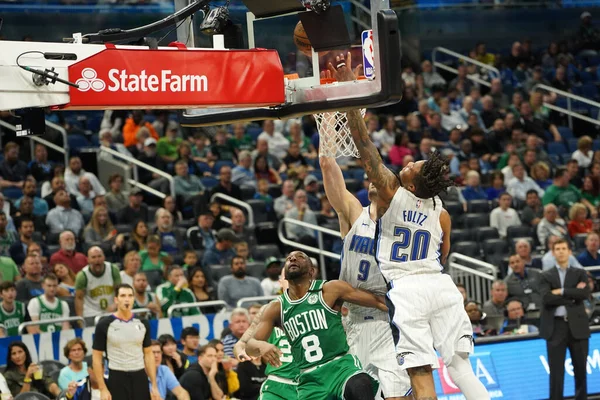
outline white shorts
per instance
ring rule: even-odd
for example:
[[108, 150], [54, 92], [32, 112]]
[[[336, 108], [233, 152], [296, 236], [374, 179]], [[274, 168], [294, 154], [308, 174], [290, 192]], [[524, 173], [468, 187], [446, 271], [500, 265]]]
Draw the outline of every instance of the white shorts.
[[444, 363], [448, 365], [456, 352], [473, 353], [473, 333], [471, 324], [463, 305], [463, 297], [448, 274], [439, 274], [425, 274], [409, 275], [391, 282], [391, 289], [387, 295], [393, 325], [392, 330], [396, 347], [397, 361], [401, 369], [430, 365], [434, 368], [439, 368], [438, 357], [435, 350], [439, 352]]
[[351, 353], [357, 356], [363, 366], [364, 370], [378, 378], [384, 397], [398, 397], [407, 396], [412, 393], [410, 379], [408, 375], [405, 371], [401, 370], [396, 360], [393, 338], [389, 323], [385, 321], [376, 320], [361, 322], [352, 322], [348, 319], [346, 322], [347, 334], [347, 338]]

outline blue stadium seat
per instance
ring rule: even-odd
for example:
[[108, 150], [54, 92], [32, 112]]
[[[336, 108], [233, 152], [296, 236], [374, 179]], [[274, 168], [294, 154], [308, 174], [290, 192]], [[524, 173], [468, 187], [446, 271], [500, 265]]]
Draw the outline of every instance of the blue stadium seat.
[[547, 145], [548, 153], [551, 154], [557, 155], [567, 153], [568, 151], [564, 144], [561, 142], [548, 142]]
[[489, 212], [487, 213], [469, 213], [464, 215], [463, 218], [465, 226], [468, 229], [480, 227], [489, 226]]
[[488, 200], [472, 200], [467, 202], [467, 212], [470, 213], [485, 213], [490, 211], [490, 205]]
[[80, 149], [83, 148], [90, 146], [90, 143], [86, 137], [82, 135], [78, 134], [68, 134], [67, 137], [68, 145], [70, 149], [71, 154], [78, 154]]
[[559, 132], [563, 140], [569, 140], [574, 138], [573, 132], [569, 127], [565, 126], [558, 126], [557, 129]]
[[557, 154], [549, 154], [550, 161], [551, 161], [554, 166], [558, 166], [563, 165], [561, 157]]
[[568, 148], [570, 152], [573, 152], [577, 150], [577, 145], [578, 139], [568, 139], [567, 144]]
[[600, 150], [600, 139], [595, 139], [597, 140], [593, 140], [593, 150], [595, 151]]
[[6, 198], [15, 200], [20, 198], [24, 195], [21, 189], [16, 187], [9, 187], [4, 189], [3, 188], [2, 192]]
[[212, 177], [204, 177], [200, 179], [205, 188], [208, 190], [212, 188], [217, 185], [219, 181], [216, 178]]
[[223, 160], [215, 162], [215, 163], [213, 167], [213, 174], [217, 175], [220, 173], [220, 169], [224, 166], [229, 166], [232, 168], [235, 166], [233, 162], [231, 161], [226, 161]]
[[[315, 176], [319, 181], [322, 181], [323, 179], [323, 175], [321, 171], [319, 170], [313, 170], [315, 171], [311, 171], [310, 174], [311, 175]], [[351, 178], [347, 178], [345, 179], [349, 179]]]
[[469, 241], [471, 237], [471, 232], [467, 229], [452, 229], [450, 238], [451, 242], [452, 243], [464, 241]]
[[582, 87], [582, 97], [588, 98], [589, 99], [594, 100], [598, 99], [599, 94], [598, 89], [593, 83], [585, 83]]
[[263, 131], [261, 127], [259, 126], [249, 126], [247, 129], [247, 135], [249, 135], [253, 141], [256, 141], [258, 137]]
[[211, 168], [210, 167], [207, 163], [203, 162], [196, 162], [196, 164], [199, 169], [203, 174], [206, 172], [211, 172]]

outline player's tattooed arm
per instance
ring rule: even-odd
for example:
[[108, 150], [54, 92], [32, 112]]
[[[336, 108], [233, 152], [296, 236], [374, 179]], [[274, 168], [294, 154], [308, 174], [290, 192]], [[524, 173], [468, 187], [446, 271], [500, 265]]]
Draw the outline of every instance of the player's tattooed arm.
[[[399, 180], [395, 174], [385, 166], [377, 148], [371, 140], [365, 123], [360, 111], [357, 110], [347, 111], [348, 126], [351, 132], [353, 140], [359, 152], [364, 165], [365, 170], [371, 183], [373, 183], [378, 190], [378, 215], [382, 216], [389, 206], [389, 204], [400, 184]], [[346, 57], [342, 54], [336, 57], [336, 67], [329, 63], [328, 68], [330, 74], [337, 80], [341, 82], [356, 81], [356, 76], [352, 69], [351, 53], [347, 53]]]
[[243, 335], [240, 339], [235, 345], [233, 350], [235, 358], [241, 361], [248, 361], [252, 359], [246, 352], [246, 348], [248, 341], [252, 339], [265, 309], [269, 305], [264, 305], [259, 311], [253, 320], [250, 326]]
[[281, 306], [278, 301], [274, 301], [260, 309], [263, 312], [256, 316], [254, 320], [258, 320], [253, 335], [246, 344], [246, 352], [249, 357], [258, 357], [262, 356], [271, 349], [268, 342], [266, 342], [270, 336], [274, 327], [280, 323], [280, 316]]

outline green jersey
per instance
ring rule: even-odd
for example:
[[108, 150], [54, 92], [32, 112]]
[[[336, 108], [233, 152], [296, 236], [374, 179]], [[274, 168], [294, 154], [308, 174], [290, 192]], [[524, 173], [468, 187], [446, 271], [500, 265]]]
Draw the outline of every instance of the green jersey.
[[[62, 301], [58, 299], [56, 308], [51, 308], [40, 298], [43, 296], [37, 296], [33, 301], [38, 301], [40, 313], [39, 314], [39, 320], [43, 321], [61, 318], [63, 317], [63, 312]], [[42, 324], [39, 327], [42, 332], [57, 332], [61, 330], [62, 326], [62, 322], [58, 323], [54, 323]]]
[[275, 326], [267, 342], [274, 345], [281, 349], [282, 355], [280, 358], [282, 365], [279, 367], [274, 367], [269, 364], [268, 363], [264, 374], [268, 376], [272, 375], [291, 380], [295, 380], [299, 374], [299, 370], [293, 359], [291, 346], [283, 330]]
[[7, 312], [0, 303], [0, 325], [5, 331], [7, 336], [15, 336], [19, 335], [18, 326], [25, 321], [26, 311], [24, 303], [18, 301], [14, 301], [14, 308], [12, 312]]
[[341, 314], [328, 306], [323, 298], [322, 289], [326, 281], [317, 280], [312, 282], [308, 291], [303, 298], [296, 300], [291, 300], [286, 290], [278, 299], [281, 303], [281, 317], [282, 325], [291, 345], [293, 358], [298, 368], [302, 370], [327, 363], [337, 357], [345, 355], [349, 350], [344, 329], [341, 320]]

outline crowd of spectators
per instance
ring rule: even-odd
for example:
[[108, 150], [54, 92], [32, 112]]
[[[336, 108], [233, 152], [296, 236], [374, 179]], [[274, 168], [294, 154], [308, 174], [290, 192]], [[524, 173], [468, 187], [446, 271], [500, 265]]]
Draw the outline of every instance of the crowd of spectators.
[[[210, 340], [207, 344], [199, 346], [200, 333], [196, 327], [187, 327], [182, 330], [178, 339], [169, 334], [163, 334], [151, 343], [152, 351], [157, 369], [157, 385], [162, 399], [192, 400], [221, 399], [257, 400], [261, 385], [266, 379], [265, 371], [266, 365], [259, 359], [241, 362], [234, 357], [233, 347], [249, 327], [262, 304], [252, 304], [248, 309], [236, 308], [232, 310], [228, 328], [224, 330], [221, 337]], [[0, 393], [15, 396], [21, 393], [38, 393], [60, 399], [86, 399], [99, 397], [98, 387], [93, 371], [93, 365], [85, 342], [78, 337], [69, 341], [64, 345], [63, 353], [68, 362], [67, 366], [54, 361], [37, 363], [33, 362], [28, 348], [22, 341], [15, 341], [10, 344], [7, 355], [6, 368], [0, 376]]]
[[[149, 308], [147, 318], [166, 317], [171, 306], [222, 299], [232, 309], [244, 297], [277, 295], [282, 252], [288, 250], [277, 241], [275, 225], [282, 218], [338, 229], [337, 217], [322, 191], [318, 159], [319, 137], [313, 116], [298, 119], [185, 130], [165, 112], [107, 111], [98, 134], [99, 143], [174, 176], [174, 196], [159, 198], [139, 187], [130, 187], [118, 173], [102, 183], [75, 152], [66, 166], [49, 160], [47, 148], [37, 143], [32, 160], [25, 162], [18, 142], [6, 142], [0, 165], [0, 292], [0, 336], [16, 336], [21, 322], [43, 320], [47, 323], [26, 328], [30, 333], [68, 329], [70, 325], [50, 321], [68, 315], [82, 316], [91, 325], [96, 316], [113, 311], [113, 286], [124, 281], [135, 288], [136, 308]], [[482, 63], [496, 66], [501, 74], [493, 77], [472, 65], [457, 64], [457, 76], [438, 74], [427, 59], [419, 68], [406, 67], [402, 74], [405, 86], [402, 102], [384, 109], [366, 110], [366, 126], [388, 166], [396, 171], [414, 161], [427, 160], [433, 150], [450, 157], [450, 168], [456, 184], [443, 199], [453, 221], [452, 250], [486, 260], [500, 271], [485, 304], [472, 301], [464, 287], [465, 307], [477, 335], [536, 332], [536, 313], [540, 311], [539, 273], [555, 266], [551, 245], [560, 239], [567, 239], [574, 250], [570, 267], [599, 265], [600, 145], [592, 128], [582, 124], [574, 131], [565, 127], [565, 117], [546, 106], [559, 101], [554, 94], [534, 87], [540, 83], [576, 93], [588, 83], [598, 36], [589, 15], [582, 15], [581, 48], [575, 58], [562, 43], [550, 43], [546, 51], [535, 52], [530, 41], [514, 42], [507, 57], [488, 52], [484, 43], [477, 44], [469, 55]], [[232, 314], [231, 334], [196, 353], [196, 345], [181, 337], [182, 353], [175, 338], [158, 338], [156, 356], [176, 378], [169, 389], [180, 400], [187, 389], [192, 399], [199, 381], [209, 382], [212, 374], [220, 377], [219, 389], [228, 394], [258, 387], [259, 378], [235, 376], [235, 361], [226, 358], [249, 322], [246, 313], [238, 309]], [[347, 186], [365, 206], [368, 202], [367, 182], [359, 159], [339, 158]], [[25, 348], [17, 346], [8, 361], [18, 380], [35, 373]], [[316, 230], [286, 222], [285, 236], [304, 245], [317, 246]], [[139, 182], [162, 193], [170, 193], [169, 180], [140, 168]], [[179, 307], [171, 316], [216, 312], [217, 308]], [[89, 368], [74, 356], [70, 376], [78, 376]], [[599, 323], [593, 296], [585, 303], [591, 322]], [[325, 242], [327, 250], [340, 251], [340, 241], [329, 237]], [[55, 394], [56, 382], [31, 386]], [[329, 278], [336, 277], [336, 263], [324, 265]], [[251, 225], [248, 211], [237, 202], [246, 202], [254, 211]], [[589, 291], [596, 292], [595, 277], [590, 274]], [[262, 369], [256, 365], [245, 370], [249, 375]], [[66, 379], [56, 387], [67, 391]]]

